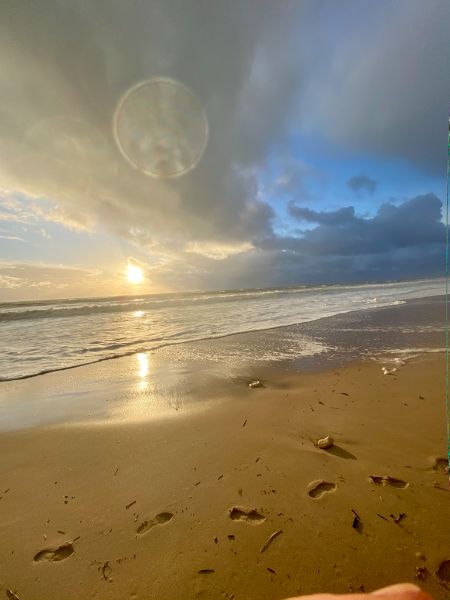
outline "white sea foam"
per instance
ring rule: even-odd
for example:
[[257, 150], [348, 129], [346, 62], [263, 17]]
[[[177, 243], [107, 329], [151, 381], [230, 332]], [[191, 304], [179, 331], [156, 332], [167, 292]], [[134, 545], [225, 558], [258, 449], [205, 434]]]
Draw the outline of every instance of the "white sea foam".
[[422, 347], [416, 348], [391, 349], [385, 350], [377, 356], [371, 357], [371, 359], [384, 364], [394, 364], [400, 366], [404, 366], [409, 361], [421, 355], [426, 354], [442, 353], [446, 352], [445, 347], [437, 348]]

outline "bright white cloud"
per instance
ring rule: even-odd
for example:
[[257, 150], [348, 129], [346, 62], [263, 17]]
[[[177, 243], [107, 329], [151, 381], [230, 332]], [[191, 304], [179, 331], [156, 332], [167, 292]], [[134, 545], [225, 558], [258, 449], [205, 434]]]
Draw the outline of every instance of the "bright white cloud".
[[216, 260], [223, 260], [231, 256], [245, 252], [248, 252], [254, 248], [253, 244], [246, 242], [238, 244], [219, 244], [211, 243], [189, 242], [186, 247], [186, 252], [189, 253], [201, 255]]

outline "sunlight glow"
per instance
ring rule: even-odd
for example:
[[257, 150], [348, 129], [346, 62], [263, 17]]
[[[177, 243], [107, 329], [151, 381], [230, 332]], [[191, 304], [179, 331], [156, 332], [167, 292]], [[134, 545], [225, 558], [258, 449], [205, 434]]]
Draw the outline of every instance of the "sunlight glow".
[[139, 284], [143, 282], [144, 278], [144, 272], [142, 268], [134, 264], [129, 263], [127, 266], [127, 278], [129, 282], [135, 284]]
[[143, 353], [139, 353], [135, 356], [137, 356], [139, 370], [138, 371], [139, 376], [141, 379], [145, 379], [149, 372], [149, 363], [147, 354]]

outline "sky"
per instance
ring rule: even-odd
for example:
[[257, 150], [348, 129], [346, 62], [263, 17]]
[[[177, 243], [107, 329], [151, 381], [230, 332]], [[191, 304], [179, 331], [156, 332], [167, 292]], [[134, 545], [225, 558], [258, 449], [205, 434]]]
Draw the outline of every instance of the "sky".
[[[450, 91], [450, 3], [446, 0], [303, 0], [276, 2], [261, 0], [78, 0], [1, 0], [0, 13], [0, 301], [10, 301], [176, 291], [378, 281], [432, 277], [443, 275], [445, 230], [443, 221]], [[153, 111], [148, 97], [131, 104], [131, 94], [141, 83], [163, 79], [181, 90], [178, 113]], [[149, 173], [148, 153], [163, 157], [165, 143], [190, 167], [176, 177]], [[134, 284], [125, 277], [128, 263], [143, 269], [143, 282]], [[167, 121], [171, 139], [154, 142], [158, 126]]]

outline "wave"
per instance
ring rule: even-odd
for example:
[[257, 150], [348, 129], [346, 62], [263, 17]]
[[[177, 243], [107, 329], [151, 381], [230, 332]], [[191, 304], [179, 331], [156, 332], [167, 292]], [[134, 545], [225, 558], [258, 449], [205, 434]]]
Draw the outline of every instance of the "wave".
[[[86, 303], [87, 300], [65, 301], [65, 306], [58, 306], [62, 303], [41, 304], [33, 303], [31, 308], [24, 308], [20, 310], [12, 310], [10, 304], [2, 304], [4, 310], [0, 312], [0, 322], [28, 319], [58, 318], [83, 316], [102, 313], [131, 312], [139, 310], [148, 310], [166, 308], [174, 308], [188, 304], [215, 303], [243, 300], [249, 301], [271, 295], [281, 295], [297, 293], [306, 288], [297, 288], [295, 289], [284, 289], [226, 292], [218, 292], [213, 294], [187, 295], [175, 297], [158, 297], [129, 299], [122, 301], [107, 299], [103, 299], [94, 304]], [[309, 288], [311, 292], [318, 288]], [[34, 308], [41, 305], [43, 308]], [[19, 306], [14, 303], [14, 307]]]
[[[370, 289], [382, 289], [380, 297], [351, 299], [351, 303], [364, 302], [375, 304], [382, 304], [389, 300], [391, 295], [400, 296], [411, 296], [422, 283], [431, 284], [426, 279], [414, 282], [376, 284], [372, 283], [355, 285], [337, 284], [332, 285], [296, 286], [283, 288], [222, 290], [214, 292], [195, 292], [171, 294], [158, 294], [135, 296], [109, 297], [92, 299], [80, 298], [65, 300], [30, 302], [0, 303], [0, 322], [89, 316], [97, 314], [130, 313], [137, 311], [149, 311], [157, 309], [174, 308], [190, 305], [212, 304], [216, 303], [257, 300], [275, 296], [281, 297], [300, 294], [305, 296], [318, 292], [322, 294], [331, 293], [338, 291], [343, 292], [350, 290], [356, 293]], [[391, 304], [401, 304], [402, 300], [392, 300]], [[433, 285], [437, 284], [439, 280], [434, 280]], [[405, 289], [400, 288], [405, 285]]]

